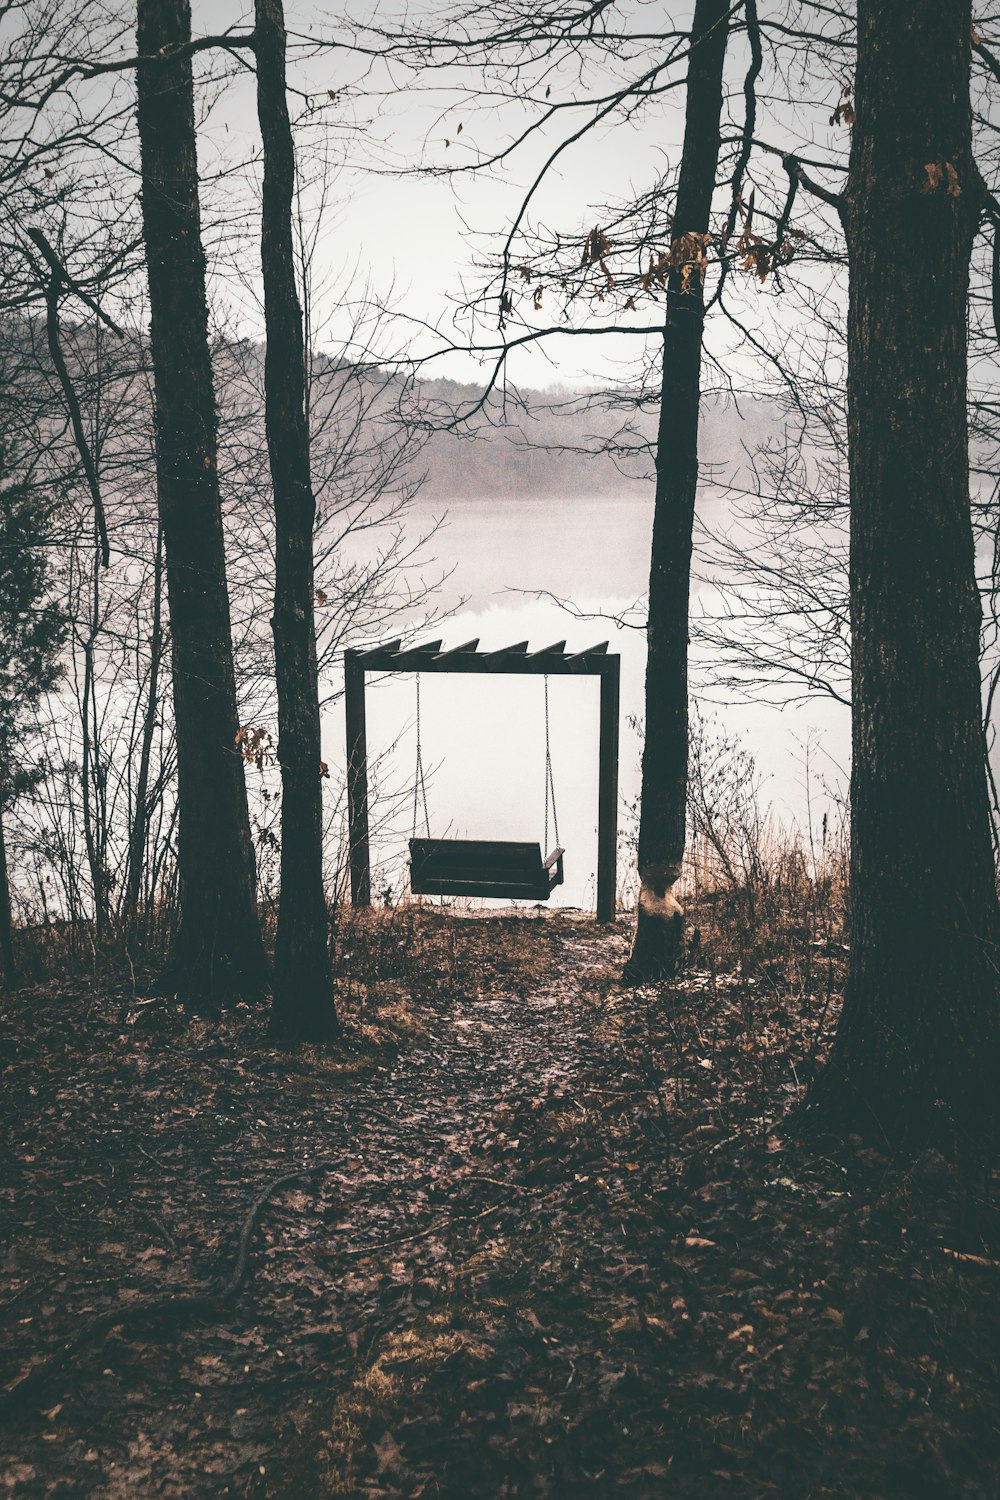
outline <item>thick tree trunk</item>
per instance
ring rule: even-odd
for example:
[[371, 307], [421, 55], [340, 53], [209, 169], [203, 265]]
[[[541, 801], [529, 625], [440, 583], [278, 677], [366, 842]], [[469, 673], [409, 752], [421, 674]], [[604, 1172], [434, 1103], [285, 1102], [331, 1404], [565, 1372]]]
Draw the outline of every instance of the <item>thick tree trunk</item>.
[[656, 487], [648, 607], [645, 721], [638, 850], [640, 888], [634, 944], [625, 972], [626, 979], [639, 982], [659, 978], [674, 971], [681, 943], [683, 911], [671, 892], [681, 873], [685, 842], [688, 753], [688, 624], [693, 527], [698, 479], [698, 430], [704, 299], [703, 282], [698, 267], [683, 269], [695, 246], [683, 236], [707, 234], [718, 164], [729, 5], [723, 0], [697, 0], [692, 27], [684, 139], [672, 233], [675, 263], [668, 280], [656, 470]]
[[281, 0], [255, 0], [258, 116], [263, 140], [262, 261], [266, 332], [265, 382], [267, 439], [274, 500], [276, 558], [273, 627], [279, 730], [278, 753], [282, 782], [280, 899], [276, 944], [271, 1033], [281, 1039], [322, 1041], [331, 1037], [337, 1029], [329, 954], [329, 917], [323, 885], [322, 773], [317, 659], [314, 622], [313, 537], [316, 507], [311, 482], [302, 316], [295, 276], [292, 221], [295, 163], [286, 96], [284, 15]]
[[0, 807], [0, 962], [2, 966], [5, 983], [11, 987], [16, 981], [16, 965], [13, 944], [13, 928], [3, 813]]
[[[235, 744], [238, 728], [229, 603], [217, 464], [217, 422], [208, 334], [204, 252], [201, 237], [191, 62], [185, 57], [139, 65], [137, 77], [143, 220], [148, 265], [156, 413], [157, 487], [165, 550], [178, 759], [180, 918], [168, 971], [170, 983], [190, 1001], [215, 1005], [230, 998], [260, 995], [266, 985], [266, 970], [255, 903], [254, 870], [243, 765]], [[138, 0], [138, 50], [149, 57], [190, 39], [189, 0]]]
[[906, 8], [859, 0], [855, 135], [843, 207], [850, 268], [848, 399], [851, 464], [851, 600], [853, 633], [852, 942], [847, 995], [832, 1058], [816, 1089], [816, 1101], [869, 1134], [920, 1138], [978, 1134], [996, 1119], [998, 1062], [997, 960], [998, 916], [981, 719], [979, 651], [980, 614], [970, 513], [967, 423], [967, 306], [970, 258], [980, 195], [972, 153], [969, 85], [971, 18], [969, 0], [912, 0]]

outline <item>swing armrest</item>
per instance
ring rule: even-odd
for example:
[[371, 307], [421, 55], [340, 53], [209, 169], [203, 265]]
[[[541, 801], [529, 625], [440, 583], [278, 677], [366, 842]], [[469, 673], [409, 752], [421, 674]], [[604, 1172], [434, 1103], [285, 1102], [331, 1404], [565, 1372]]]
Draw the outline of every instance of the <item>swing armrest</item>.
[[543, 861], [542, 868], [543, 877], [549, 892], [564, 881], [563, 860], [564, 851], [562, 847], [558, 847]]

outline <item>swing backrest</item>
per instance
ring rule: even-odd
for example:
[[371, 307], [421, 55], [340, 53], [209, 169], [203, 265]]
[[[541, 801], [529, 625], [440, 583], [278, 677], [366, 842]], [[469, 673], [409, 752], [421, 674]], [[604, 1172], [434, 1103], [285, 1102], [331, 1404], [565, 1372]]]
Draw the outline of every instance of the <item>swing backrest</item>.
[[520, 899], [547, 900], [554, 886], [563, 882], [563, 850], [559, 847], [543, 861], [539, 843], [420, 838], [410, 840], [410, 886], [413, 893], [419, 895], [479, 896], [513, 900]]

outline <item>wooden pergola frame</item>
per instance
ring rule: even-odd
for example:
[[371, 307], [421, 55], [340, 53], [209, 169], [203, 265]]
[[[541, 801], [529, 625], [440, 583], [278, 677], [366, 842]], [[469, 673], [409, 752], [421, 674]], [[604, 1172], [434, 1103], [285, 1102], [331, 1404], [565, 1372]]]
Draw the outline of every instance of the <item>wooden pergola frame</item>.
[[478, 638], [443, 652], [441, 640], [403, 648], [399, 639], [371, 649], [349, 649], [344, 652], [350, 878], [353, 905], [366, 907], [371, 901], [365, 683], [366, 673], [453, 673], [596, 676], [600, 678], [597, 898], [597, 921], [610, 923], [615, 919], [617, 855], [617, 828], [620, 656], [609, 653], [607, 641], [577, 653], [565, 653], [565, 640], [533, 653], [525, 640], [497, 651], [479, 652]]

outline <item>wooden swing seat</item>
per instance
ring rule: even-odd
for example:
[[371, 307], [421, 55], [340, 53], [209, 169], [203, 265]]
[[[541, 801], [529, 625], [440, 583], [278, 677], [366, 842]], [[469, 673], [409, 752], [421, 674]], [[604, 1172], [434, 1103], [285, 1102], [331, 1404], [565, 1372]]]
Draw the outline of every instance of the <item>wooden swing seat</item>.
[[563, 848], [557, 848], [543, 860], [539, 843], [422, 838], [412, 838], [410, 842], [410, 887], [413, 894], [487, 897], [512, 900], [548, 900], [554, 887], [563, 882]]

